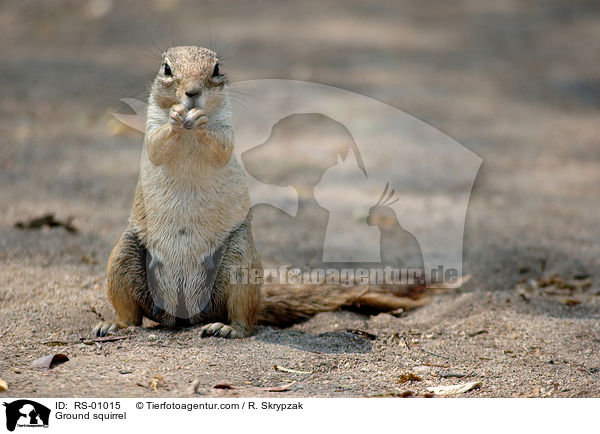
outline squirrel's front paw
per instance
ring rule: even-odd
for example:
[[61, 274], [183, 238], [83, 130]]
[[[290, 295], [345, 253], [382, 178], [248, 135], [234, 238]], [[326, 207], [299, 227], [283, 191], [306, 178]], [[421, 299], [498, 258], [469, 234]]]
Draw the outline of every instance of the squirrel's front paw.
[[187, 129], [194, 129], [203, 125], [207, 123], [208, 119], [203, 110], [195, 108], [191, 108], [188, 112], [183, 123], [183, 127]]
[[180, 104], [176, 104], [171, 108], [170, 113], [170, 117], [169, 122], [172, 129], [177, 131], [181, 130], [185, 128], [184, 123], [188, 114], [188, 110], [184, 106]]

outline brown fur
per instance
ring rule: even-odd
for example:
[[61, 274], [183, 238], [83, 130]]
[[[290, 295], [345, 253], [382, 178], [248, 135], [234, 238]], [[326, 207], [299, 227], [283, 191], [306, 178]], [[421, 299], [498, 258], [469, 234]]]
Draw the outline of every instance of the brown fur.
[[327, 312], [345, 309], [368, 313], [391, 312], [397, 313], [404, 310], [414, 309], [421, 306], [427, 302], [424, 285], [420, 285], [397, 287], [398, 291], [391, 291], [387, 288], [372, 286], [359, 285], [348, 287], [343, 287], [339, 285], [268, 285], [263, 287], [263, 304], [258, 320], [259, 324], [282, 327], [303, 321], [321, 312]]

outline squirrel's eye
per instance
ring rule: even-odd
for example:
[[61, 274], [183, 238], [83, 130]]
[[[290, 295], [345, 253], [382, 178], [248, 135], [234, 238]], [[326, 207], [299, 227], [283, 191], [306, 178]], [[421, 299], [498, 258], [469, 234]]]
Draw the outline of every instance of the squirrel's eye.
[[218, 77], [220, 74], [219, 69], [219, 65], [217, 62], [214, 67], [212, 76], [214, 77]]
[[172, 72], [170, 66], [167, 64], [165, 64], [164, 67], [164, 75], [169, 76], [173, 75], [172, 74]]

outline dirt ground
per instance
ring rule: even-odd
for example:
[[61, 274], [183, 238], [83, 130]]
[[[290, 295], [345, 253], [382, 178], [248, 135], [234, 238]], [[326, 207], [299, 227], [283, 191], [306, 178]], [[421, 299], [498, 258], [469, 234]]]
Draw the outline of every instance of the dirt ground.
[[[0, 376], [10, 387], [2, 396], [211, 396], [344, 397], [397, 396], [408, 390], [420, 396], [430, 387], [476, 381], [481, 385], [461, 397], [600, 397], [600, 121], [600, 7], [590, 1], [492, 1], [310, 2], [192, 2], [161, 0], [144, 3], [94, 0], [42, 2], [5, 1], [1, 7], [0, 117]], [[435, 293], [428, 305], [398, 317], [387, 314], [368, 316], [351, 312], [324, 313], [286, 330], [260, 326], [253, 337], [240, 340], [200, 339], [197, 329], [171, 330], [148, 328], [130, 329], [126, 340], [93, 344], [83, 341], [100, 318], [111, 319], [113, 314], [105, 294], [106, 260], [127, 222], [139, 165], [141, 135], [120, 128], [110, 117], [112, 111], [128, 112], [118, 101], [125, 97], [144, 98], [147, 83], [157, 68], [156, 54], [172, 43], [210, 45], [225, 53], [223, 63], [232, 80], [283, 78], [320, 82], [362, 93], [404, 110], [456, 139], [483, 158], [468, 210], [464, 241], [464, 273], [473, 276], [461, 289]], [[61, 220], [73, 215], [76, 235], [63, 229], [19, 230], [14, 224], [49, 212]], [[65, 353], [70, 360], [46, 372], [30, 368], [33, 359], [56, 352]], [[268, 221], [254, 220], [255, 230], [270, 228]], [[260, 389], [280, 385], [290, 385], [280, 393]], [[233, 385], [236, 389], [215, 389], [216, 384]], [[402, 382], [405, 374], [415, 374], [412, 381]], [[275, 365], [299, 372], [276, 371]], [[346, 329], [361, 330], [369, 334], [348, 333]]]

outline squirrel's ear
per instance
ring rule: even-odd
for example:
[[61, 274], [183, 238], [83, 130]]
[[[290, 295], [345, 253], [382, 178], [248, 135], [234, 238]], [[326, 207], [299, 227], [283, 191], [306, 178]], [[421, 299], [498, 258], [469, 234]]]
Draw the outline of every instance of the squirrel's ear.
[[217, 61], [214, 65], [212, 75], [212, 77], [217, 77], [221, 75], [219, 69], [219, 64]]

